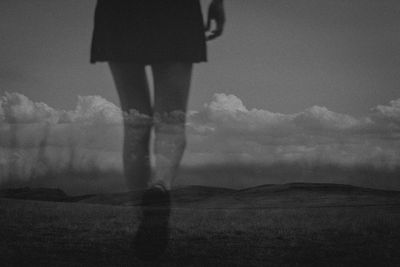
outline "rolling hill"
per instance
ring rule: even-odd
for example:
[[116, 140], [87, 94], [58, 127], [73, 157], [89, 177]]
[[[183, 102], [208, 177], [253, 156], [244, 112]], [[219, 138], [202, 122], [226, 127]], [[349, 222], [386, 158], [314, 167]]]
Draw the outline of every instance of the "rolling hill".
[[[285, 208], [308, 207], [313, 208], [322, 207], [359, 206], [400, 205], [400, 191], [394, 191], [366, 188], [340, 184], [298, 183], [290, 183], [286, 184], [263, 185], [239, 190], [224, 188], [201, 186], [190, 186], [175, 188], [171, 192], [174, 207], [211, 208]], [[18, 199], [84, 203], [93, 204], [115, 205], [124, 206], [135, 206], [140, 205], [141, 191], [117, 193], [109, 193], [74, 196], [67, 196], [61, 189], [37, 188], [26, 188], [8, 189], [0, 191], [0, 197]]]

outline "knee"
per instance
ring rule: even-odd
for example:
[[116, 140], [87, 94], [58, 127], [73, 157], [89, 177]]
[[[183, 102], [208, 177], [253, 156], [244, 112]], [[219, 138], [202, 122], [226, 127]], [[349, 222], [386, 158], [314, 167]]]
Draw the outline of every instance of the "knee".
[[140, 113], [134, 110], [129, 111], [131, 112], [124, 112], [123, 114], [123, 118], [125, 131], [125, 135], [129, 137], [135, 137], [139, 138], [146, 137], [150, 136], [151, 130], [153, 126], [153, 117], [150, 115]]
[[187, 139], [186, 141], [185, 124], [185, 113], [181, 111], [173, 111], [173, 112], [162, 114], [155, 114], [154, 119], [154, 126], [156, 138], [163, 142], [173, 143], [177, 147], [184, 149], [186, 146]]

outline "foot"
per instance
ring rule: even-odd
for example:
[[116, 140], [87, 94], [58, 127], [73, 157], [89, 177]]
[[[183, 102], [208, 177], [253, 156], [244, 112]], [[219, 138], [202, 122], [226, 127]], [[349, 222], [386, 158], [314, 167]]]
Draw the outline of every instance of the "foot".
[[134, 239], [134, 250], [137, 257], [143, 260], [155, 260], [160, 256], [161, 256], [167, 247], [169, 236], [169, 226], [170, 204], [170, 194], [163, 185], [154, 185], [146, 190], [143, 195], [141, 203], [142, 215], [141, 221]]

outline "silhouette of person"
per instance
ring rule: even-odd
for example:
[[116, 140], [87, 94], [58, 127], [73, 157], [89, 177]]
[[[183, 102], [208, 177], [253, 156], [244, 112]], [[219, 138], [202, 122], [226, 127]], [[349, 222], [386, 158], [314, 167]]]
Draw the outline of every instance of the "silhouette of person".
[[[91, 48], [90, 62], [108, 62], [115, 83], [124, 117], [124, 133], [123, 158], [124, 174], [130, 190], [144, 190], [142, 198], [142, 218], [136, 237], [136, 249], [142, 258], [150, 258], [161, 254], [166, 246], [168, 238], [168, 224], [170, 199], [169, 191], [176, 175], [186, 145], [185, 122], [188, 98], [193, 64], [206, 61], [206, 41], [214, 39], [222, 34], [225, 21], [223, 0], [211, 0], [208, 9], [206, 28], [204, 25], [199, 0], [98, 0], [95, 11], [94, 27]], [[154, 100], [150, 97], [148, 81], [145, 70], [147, 64], [151, 68], [154, 87]], [[154, 128], [154, 170], [151, 169], [150, 158], [150, 136]], [[157, 205], [161, 205], [163, 209], [150, 209]]]

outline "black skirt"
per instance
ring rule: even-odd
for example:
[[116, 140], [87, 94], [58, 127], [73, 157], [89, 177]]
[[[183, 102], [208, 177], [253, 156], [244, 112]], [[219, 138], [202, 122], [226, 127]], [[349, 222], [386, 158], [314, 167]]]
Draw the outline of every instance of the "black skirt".
[[203, 62], [207, 60], [206, 47], [203, 19], [199, 0], [98, 0], [95, 12], [94, 27], [92, 39], [90, 61], [92, 63], [103, 61], [128, 61], [146, 64], [169, 61]]

